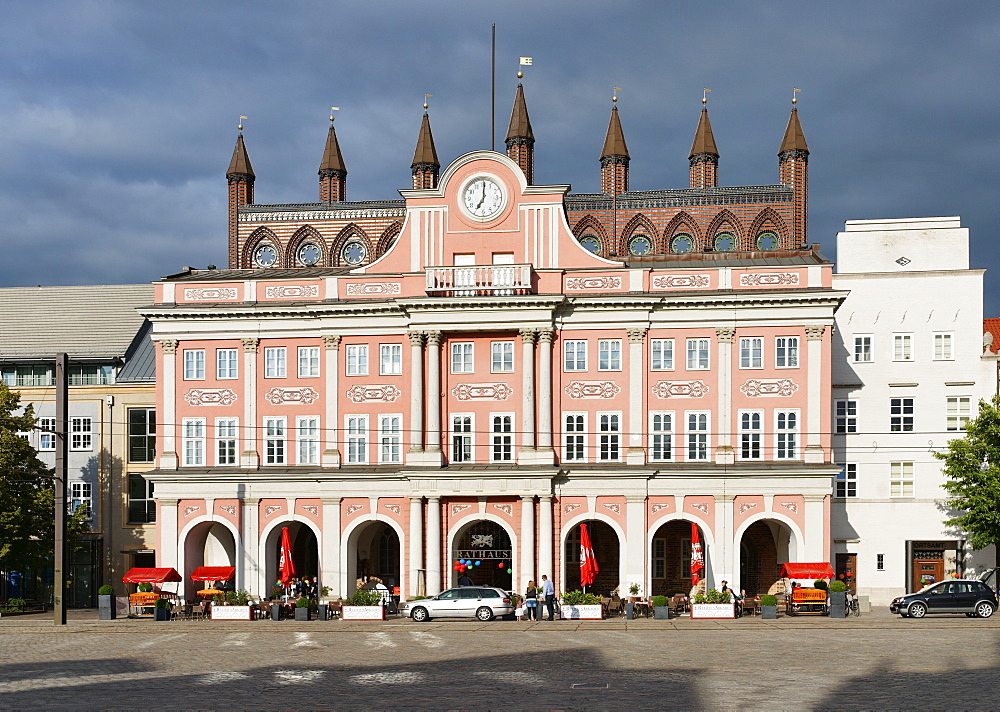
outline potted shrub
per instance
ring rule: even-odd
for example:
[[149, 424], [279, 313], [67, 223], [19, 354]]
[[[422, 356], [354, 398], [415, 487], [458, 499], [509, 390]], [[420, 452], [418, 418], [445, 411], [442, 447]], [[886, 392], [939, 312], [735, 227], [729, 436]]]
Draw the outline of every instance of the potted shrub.
[[827, 591], [828, 587], [827, 581], [823, 579], [818, 579], [813, 582], [813, 587], [820, 590]]
[[381, 592], [377, 590], [358, 590], [344, 602], [341, 611], [341, 620], [385, 620], [385, 608]]
[[310, 600], [304, 596], [297, 599], [295, 605], [295, 621], [310, 621]]
[[161, 598], [156, 600], [153, 607], [154, 621], [169, 621], [171, 617], [171, 612], [172, 604], [168, 599]]
[[585, 593], [579, 590], [563, 592], [561, 598], [560, 617], [564, 619], [591, 620], [599, 620], [603, 618], [603, 609], [600, 596], [592, 593]]
[[659, 620], [668, 620], [670, 617], [669, 599], [665, 596], [661, 595], [657, 595], [652, 598], [652, 603], [654, 615], [654, 619]]
[[151, 583], [147, 582], [143, 582], [138, 584], [137, 588], [138, 592], [143, 593], [148, 593], [153, 591], [153, 587]]
[[761, 595], [761, 619], [777, 619], [777, 600], [776, 596], [769, 594]]
[[104, 585], [99, 588], [98, 594], [99, 602], [99, 620], [112, 620], [116, 619], [116, 604], [113, 585]]
[[250, 595], [246, 590], [226, 590], [223, 599], [212, 604], [211, 617], [214, 620], [254, 620], [254, 612], [253, 607], [250, 603]]
[[830, 583], [829, 590], [829, 605], [830, 617], [835, 618], [846, 618], [846, 594], [847, 586], [843, 581], [836, 580]]
[[691, 607], [691, 619], [730, 619], [735, 618], [735, 607], [728, 592], [722, 592], [710, 588], [706, 593], [696, 595]]

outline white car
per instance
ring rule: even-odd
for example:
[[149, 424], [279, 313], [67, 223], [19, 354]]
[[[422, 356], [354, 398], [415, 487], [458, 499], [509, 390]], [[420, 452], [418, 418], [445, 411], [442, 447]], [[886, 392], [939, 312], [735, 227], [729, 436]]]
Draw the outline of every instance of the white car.
[[406, 602], [401, 606], [400, 613], [419, 622], [429, 620], [435, 617], [461, 617], [476, 618], [482, 621], [490, 621], [495, 617], [513, 613], [515, 608], [510, 595], [499, 588], [468, 586], [449, 589], [431, 598]]

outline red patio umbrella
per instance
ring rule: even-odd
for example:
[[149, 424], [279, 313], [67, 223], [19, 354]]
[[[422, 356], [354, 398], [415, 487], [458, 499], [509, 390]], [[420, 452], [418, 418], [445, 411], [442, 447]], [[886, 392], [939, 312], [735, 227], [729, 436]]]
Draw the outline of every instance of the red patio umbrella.
[[281, 549], [279, 563], [280, 579], [283, 586], [288, 588], [295, 574], [295, 569], [293, 564], [290, 537], [288, 527], [282, 527]]
[[691, 568], [692, 586], [696, 586], [700, 579], [700, 573], [704, 566], [704, 557], [699, 536], [699, 530], [697, 524], [692, 523], [691, 552]]
[[599, 569], [593, 549], [587, 525], [583, 522], [580, 533], [581, 541], [580, 572], [581, 585], [585, 587], [592, 584], [595, 579]]

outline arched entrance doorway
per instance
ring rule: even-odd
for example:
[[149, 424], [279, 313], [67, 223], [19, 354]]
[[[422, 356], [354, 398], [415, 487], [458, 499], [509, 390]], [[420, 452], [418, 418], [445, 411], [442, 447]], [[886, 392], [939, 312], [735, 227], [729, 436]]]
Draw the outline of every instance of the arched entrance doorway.
[[184, 539], [184, 562], [182, 574], [184, 581], [181, 589], [188, 600], [193, 600], [197, 590], [205, 586], [205, 582], [192, 582], [190, 576], [198, 566], [237, 566], [236, 540], [233, 534], [228, 527], [218, 522], [205, 521], [193, 527]]
[[[659, 526], [653, 536], [651, 543], [649, 568], [651, 583], [650, 595], [673, 596], [679, 594], [688, 595], [692, 586], [691, 563], [691, 543], [694, 523], [688, 520], [673, 520]], [[706, 565], [709, 560], [708, 547], [704, 531], [698, 526], [699, 537]], [[707, 573], [704, 569], [700, 575], [700, 579], [705, 580]]]
[[752, 523], [743, 533], [740, 544], [740, 584], [748, 595], [766, 594], [771, 591], [777, 581], [782, 565], [795, 559], [794, 542], [790, 528], [779, 520], [763, 519]]
[[355, 591], [359, 578], [363, 583], [376, 576], [392, 591], [393, 587], [401, 585], [401, 573], [400, 569], [401, 549], [399, 536], [394, 528], [385, 522], [371, 521], [357, 527], [350, 533], [347, 543], [347, 592]]
[[316, 535], [308, 525], [297, 521], [282, 522], [272, 528], [267, 537], [264, 554], [265, 558], [264, 566], [266, 590], [261, 595], [270, 595], [271, 589], [280, 576], [278, 565], [280, 558], [282, 528], [288, 527], [291, 542], [292, 556], [296, 577], [307, 577], [311, 579], [319, 576], [319, 549]]
[[498, 587], [506, 591], [512, 590], [513, 572], [513, 552], [510, 537], [505, 528], [497, 522], [489, 520], [477, 520], [465, 525], [454, 536], [449, 564], [451, 586], [457, 586], [460, 572], [456, 570], [456, 564], [462, 561], [472, 562], [465, 571], [475, 585]]
[[608, 597], [612, 591], [620, 586], [620, 541], [617, 533], [609, 524], [598, 520], [587, 520], [576, 525], [568, 532], [565, 542], [563, 571], [562, 575], [563, 583], [562, 589], [568, 591], [581, 589], [580, 572], [581, 555], [580, 540], [580, 524], [586, 523], [599, 570], [594, 582], [587, 588], [588, 592]]

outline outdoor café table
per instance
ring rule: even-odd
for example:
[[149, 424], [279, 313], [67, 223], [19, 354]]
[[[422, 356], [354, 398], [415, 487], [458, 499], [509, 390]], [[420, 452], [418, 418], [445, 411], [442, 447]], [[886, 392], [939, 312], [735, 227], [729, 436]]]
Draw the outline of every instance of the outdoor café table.
[[218, 597], [220, 598], [224, 596], [225, 592], [221, 590], [217, 589], [205, 589], [197, 591], [197, 595], [202, 598], [206, 599], [210, 599]]
[[652, 613], [652, 609], [651, 604], [647, 601], [636, 601], [634, 605], [634, 615], [637, 616], [650, 617]]

